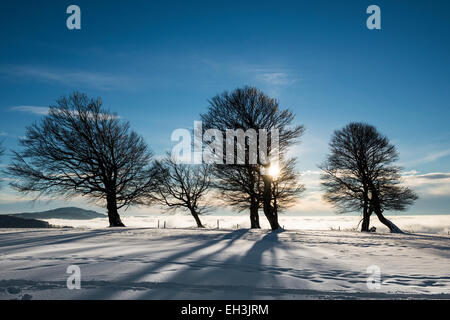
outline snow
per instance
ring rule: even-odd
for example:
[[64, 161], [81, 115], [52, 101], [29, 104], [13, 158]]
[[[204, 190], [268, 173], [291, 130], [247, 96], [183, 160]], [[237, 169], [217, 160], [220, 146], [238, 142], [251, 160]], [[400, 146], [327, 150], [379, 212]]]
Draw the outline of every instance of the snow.
[[[128, 227], [124, 228], [21, 229], [0, 229], [0, 299], [287, 299], [422, 298], [450, 298], [450, 236], [444, 235], [368, 233], [322, 230], [295, 230], [279, 232], [264, 230], [232, 229], [224, 230], [183, 228], [173, 229], [140, 228]], [[68, 290], [66, 283], [69, 276], [66, 272], [69, 265], [78, 265], [81, 271], [81, 289]], [[381, 285], [379, 289], [369, 289], [367, 268], [375, 266], [381, 271]]]
[[[281, 225], [290, 230], [354, 230], [357, 226], [361, 218], [357, 216], [334, 215], [330, 216], [293, 216], [281, 214], [279, 220]], [[450, 231], [450, 215], [389, 215], [386, 217], [393, 222], [404, 231], [416, 233], [443, 234], [448, 235]], [[161, 229], [166, 222], [166, 228], [189, 228], [197, 226], [191, 215], [172, 214], [140, 216], [129, 216], [125, 214], [121, 216], [123, 221], [128, 227], [138, 227], [158, 228], [158, 222]], [[221, 216], [215, 215], [204, 215], [200, 217], [204, 225], [209, 228], [217, 228], [217, 222], [219, 219], [219, 227], [230, 229], [249, 228], [250, 226], [248, 215]], [[102, 219], [80, 220], [54, 219], [46, 219], [50, 224], [60, 226], [68, 226], [88, 228], [102, 228], [108, 225], [107, 218]], [[375, 226], [378, 232], [390, 232], [387, 228], [379, 222], [375, 215], [371, 220], [371, 226]], [[262, 214], [260, 218], [262, 228], [269, 228], [269, 224]]]

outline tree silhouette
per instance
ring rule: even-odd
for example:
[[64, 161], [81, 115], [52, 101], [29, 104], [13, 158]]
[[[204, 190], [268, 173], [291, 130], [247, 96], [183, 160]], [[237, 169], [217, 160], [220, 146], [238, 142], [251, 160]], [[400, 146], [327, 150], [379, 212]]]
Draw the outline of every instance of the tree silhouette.
[[19, 141], [24, 151], [14, 153], [14, 158], [7, 172], [16, 179], [10, 185], [19, 191], [37, 193], [38, 197], [44, 194], [52, 195], [57, 194], [68, 197], [80, 195], [99, 201], [106, 201], [110, 226], [124, 226], [118, 213], [118, 209], [139, 203], [153, 186], [154, 169], [150, 165], [152, 155], [142, 137], [130, 129], [129, 123], [122, 120], [116, 115], [104, 109], [100, 100], [89, 99], [85, 94], [75, 93], [67, 97], [60, 98], [55, 106], [51, 106], [48, 114], [39, 122], [27, 127], [25, 137]]
[[262, 181], [261, 175], [259, 174], [257, 165], [215, 165], [212, 174], [214, 178], [212, 182], [212, 187], [217, 190], [223, 203], [234, 208], [238, 211], [250, 210], [250, 224], [251, 228], [260, 228], [259, 215], [258, 213], [259, 209], [262, 205], [262, 191], [259, 189]]
[[299, 183], [299, 173], [295, 170], [296, 160], [295, 158], [291, 158], [286, 161], [281, 160], [279, 166], [279, 172], [276, 176], [272, 177], [272, 205], [275, 211], [283, 210], [290, 207], [294, 205], [297, 198], [302, 194], [305, 189], [303, 185]]
[[188, 164], [178, 163], [168, 155], [161, 161], [156, 161], [155, 166], [157, 169], [157, 185], [154, 192], [149, 196], [158, 203], [165, 205], [174, 210], [182, 208], [187, 209], [194, 218], [199, 228], [203, 228], [199, 215], [206, 209], [206, 202], [204, 198], [209, 190], [211, 182], [210, 177], [210, 167], [205, 164], [192, 165]]
[[[240, 129], [245, 132], [251, 129], [255, 130], [259, 144], [260, 138], [260, 128], [267, 131], [267, 154], [269, 158], [277, 151], [282, 156], [291, 145], [295, 143], [305, 130], [302, 125], [292, 125], [295, 116], [290, 110], [281, 110], [277, 100], [268, 96], [258, 89], [246, 86], [230, 92], [225, 92], [212, 98], [209, 102], [209, 107], [207, 113], [201, 115], [204, 130], [217, 129], [223, 132]], [[249, 151], [251, 147], [247, 138], [243, 145], [236, 144], [234, 159], [238, 160], [238, 148], [245, 150], [245, 161], [241, 165], [236, 161], [232, 164], [214, 164], [214, 175], [216, 179], [215, 187], [223, 193], [223, 198], [231, 200], [229, 204], [240, 210], [246, 208], [250, 209], [251, 228], [259, 228], [258, 208], [263, 207], [263, 211], [273, 230], [279, 229], [277, 210], [274, 209], [272, 201], [273, 197], [273, 184], [272, 177], [264, 173], [271, 164], [264, 161], [260, 157], [259, 151], [257, 157], [257, 163], [253, 164], [249, 161]], [[271, 129], [277, 129], [279, 133], [279, 144], [277, 150], [271, 146]], [[262, 181], [263, 186], [262, 191], [259, 186]], [[224, 137], [224, 146], [227, 142]], [[262, 146], [258, 145], [257, 151]]]
[[401, 230], [390, 221], [384, 217], [383, 212], [387, 210], [404, 210], [417, 199], [417, 195], [407, 187], [401, 185], [401, 168], [394, 164], [398, 159], [398, 153], [394, 145], [389, 142], [388, 138], [380, 134], [375, 127], [364, 123], [350, 123], [342, 129], [335, 131], [330, 143], [331, 151], [324, 164], [319, 167], [324, 171], [321, 177], [323, 187], [325, 191], [325, 200], [337, 206], [340, 212], [363, 211], [362, 231], [369, 231], [370, 217], [373, 212], [377, 215], [380, 221], [388, 227], [391, 232], [401, 232]]

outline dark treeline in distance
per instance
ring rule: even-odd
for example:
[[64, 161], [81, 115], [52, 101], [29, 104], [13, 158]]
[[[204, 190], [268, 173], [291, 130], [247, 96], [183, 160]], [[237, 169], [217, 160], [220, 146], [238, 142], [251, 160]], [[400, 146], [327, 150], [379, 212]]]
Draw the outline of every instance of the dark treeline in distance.
[[[129, 128], [130, 124], [103, 107], [100, 99], [90, 99], [84, 94], [76, 92], [69, 96], [60, 98], [41, 121], [27, 127], [25, 137], [18, 140], [22, 150], [13, 152], [13, 160], [5, 171], [13, 180], [10, 185], [19, 192], [41, 195], [83, 196], [106, 205], [110, 227], [124, 226], [117, 210], [134, 205], [162, 205], [170, 209], [184, 209], [191, 213], [198, 227], [203, 227], [199, 216], [211, 205], [207, 198], [212, 191], [223, 205], [230, 206], [238, 211], [248, 210], [251, 228], [260, 228], [259, 213], [261, 208], [273, 231], [279, 229], [278, 213], [294, 204], [304, 191], [299, 172], [295, 169], [297, 158], [288, 156], [288, 150], [298, 143], [305, 127], [294, 123], [295, 115], [290, 110], [281, 108], [278, 101], [256, 88], [247, 86], [212, 97], [206, 112], [200, 115], [204, 130], [215, 129], [225, 132], [229, 130], [254, 130], [258, 135], [261, 128], [267, 131], [267, 155], [269, 159], [275, 152], [279, 152], [279, 160], [276, 174], [268, 174], [272, 164], [258, 157], [256, 164], [248, 161], [250, 145], [247, 139], [243, 144], [235, 143], [233, 157], [237, 160], [239, 148], [244, 149], [245, 163], [223, 164], [179, 164], [168, 155], [161, 160], [155, 162], [148, 146], [141, 136]], [[400, 167], [394, 165], [398, 158], [396, 148], [372, 126], [362, 123], [351, 123], [342, 129], [334, 132], [330, 145], [330, 154], [320, 167], [323, 172], [321, 179], [325, 192], [324, 199], [336, 206], [339, 212], [361, 211], [363, 218], [362, 231], [369, 231], [370, 217], [373, 213], [393, 232], [402, 232], [382, 214], [388, 210], [403, 210], [417, 199], [416, 193], [401, 185]], [[271, 144], [271, 129], [277, 129], [279, 133], [279, 143], [277, 148]]]

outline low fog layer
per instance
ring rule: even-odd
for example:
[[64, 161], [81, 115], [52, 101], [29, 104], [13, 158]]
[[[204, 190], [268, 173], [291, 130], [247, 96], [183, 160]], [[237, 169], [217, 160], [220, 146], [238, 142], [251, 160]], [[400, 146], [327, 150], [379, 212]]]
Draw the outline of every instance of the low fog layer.
[[[300, 216], [296, 217], [279, 215], [280, 225], [288, 230], [352, 230], [357, 228], [360, 217], [356, 216], [344, 216], [340, 215], [332, 216]], [[391, 220], [405, 232], [439, 234], [448, 234], [450, 230], [450, 215], [419, 215], [414, 216], [390, 216]], [[123, 215], [123, 221], [127, 227], [157, 228], [159, 220], [159, 228], [164, 228], [164, 223], [166, 228], [191, 228], [195, 227], [195, 222], [190, 215], [168, 215], [140, 217]], [[203, 215], [201, 219], [206, 228], [216, 228], [219, 221], [219, 229], [229, 229], [250, 228], [249, 218], [245, 215], [227, 216], [214, 216]], [[108, 223], [106, 218], [81, 221], [61, 219], [47, 219], [46, 221], [53, 225], [92, 228], [102, 228], [107, 227]], [[376, 217], [372, 217], [370, 226], [375, 226], [378, 232], [388, 232], [388, 229], [380, 223]], [[269, 229], [269, 224], [265, 219], [261, 219], [261, 228]]]

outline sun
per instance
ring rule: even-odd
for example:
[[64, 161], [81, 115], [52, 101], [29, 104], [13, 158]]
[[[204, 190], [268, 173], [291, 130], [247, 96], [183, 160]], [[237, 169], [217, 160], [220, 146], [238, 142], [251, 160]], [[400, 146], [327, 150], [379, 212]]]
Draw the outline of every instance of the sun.
[[280, 171], [280, 169], [278, 165], [279, 164], [271, 164], [269, 168], [268, 169], [268, 174], [274, 178], [275, 178], [279, 175]]

